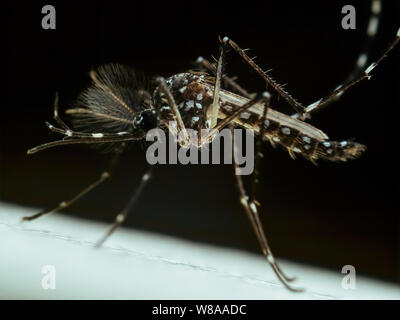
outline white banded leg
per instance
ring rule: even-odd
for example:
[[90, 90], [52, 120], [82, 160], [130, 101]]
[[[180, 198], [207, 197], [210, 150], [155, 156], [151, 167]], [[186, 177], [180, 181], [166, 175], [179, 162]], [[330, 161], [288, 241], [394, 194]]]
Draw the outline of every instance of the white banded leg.
[[[294, 280], [294, 278], [289, 277], [284, 274], [277, 261], [276, 261], [270, 248], [261, 223], [258, 212], [256, 202], [250, 201], [244, 187], [243, 181], [241, 176], [235, 174], [237, 182], [237, 185], [240, 197], [240, 201], [249, 219], [254, 231], [256, 235], [263, 254], [267, 260], [280, 282], [289, 290], [295, 292], [300, 292], [304, 290], [292, 287], [288, 282]], [[238, 154], [237, 146], [234, 140], [233, 143], [233, 152]], [[238, 168], [235, 155], [234, 154], [234, 165], [235, 173]], [[232, 137], [234, 136], [232, 133]]]
[[[188, 134], [180, 113], [173, 96], [167, 87], [165, 79], [163, 77], [159, 77], [156, 79], [162, 92], [166, 98], [169, 106], [172, 111], [173, 111], [175, 119], [176, 120], [179, 132], [180, 133], [181, 133], [184, 140], [184, 144], [189, 144], [190, 142], [190, 138]], [[179, 133], [178, 135], [179, 138]]]
[[[379, 58], [368, 66], [361, 75], [356, 78], [345, 85], [338, 87], [328, 95], [311, 104], [306, 107], [306, 114], [310, 114], [320, 109], [336, 97], [339, 97], [347, 90], [355, 85], [359, 82], [365, 79], [371, 79], [371, 73], [381, 62], [394, 47], [399, 43], [400, 39], [400, 27], [397, 32], [396, 37]], [[301, 116], [297, 113], [291, 116], [297, 118]]]
[[[358, 77], [365, 68], [369, 59], [369, 57], [373, 42], [376, 36], [379, 24], [381, 9], [381, 0], [372, 0], [370, 8], [370, 17], [367, 29], [366, 30], [366, 40], [363, 48], [357, 59], [353, 70], [344, 81], [335, 88], [335, 90], [340, 88]], [[338, 95], [333, 96], [329, 101], [326, 101], [324, 106], [326, 106], [332, 102], [336, 101], [342, 96], [343, 92]]]
[[[366, 39], [364, 47], [357, 59], [353, 70], [342, 84], [340, 84], [337, 88], [355, 79], [364, 69], [368, 62], [371, 49], [373, 41], [376, 36], [379, 24], [381, 9], [382, 5], [380, 0], [372, 0], [370, 10], [370, 17], [367, 29], [366, 30]], [[338, 98], [341, 96], [335, 96]]]
[[46, 126], [53, 132], [63, 135], [65, 139], [72, 138], [111, 138], [124, 136], [129, 135], [131, 134], [128, 132], [108, 133], [91, 133], [75, 131], [67, 127], [66, 129], [61, 129], [54, 126], [48, 122], [45, 122]]
[[213, 95], [213, 101], [212, 106], [208, 108], [206, 116], [207, 118], [207, 123], [209, 123], [209, 128], [213, 128], [217, 125], [219, 109], [220, 109], [220, 99], [219, 95], [220, 95], [221, 84], [222, 74], [223, 60], [225, 52], [225, 48], [228, 40], [224, 38], [222, 41], [220, 39], [219, 56], [216, 71], [216, 76]]
[[261, 159], [263, 158], [262, 149], [266, 127], [265, 122], [267, 118], [268, 108], [270, 107], [269, 102], [270, 104], [271, 95], [267, 92], [265, 92], [264, 107], [262, 115], [259, 121], [260, 132], [259, 133], [257, 143], [256, 142], [255, 159], [254, 170], [252, 175], [250, 203], [254, 203], [259, 206], [260, 206], [259, 202], [256, 200], [256, 196], [257, 186], [259, 179], [259, 170]]
[[203, 143], [205, 144], [209, 142], [216, 134], [225, 127], [229, 125], [233, 119], [237, 118], [240, 114], [261, 101], [265, 101], [270, 96], [268, 92], [264, 92], [263, 94], [257, 94], [255, 98], [252, 99], [238, 109], [230, 115], [220, 121], [215, 127], [210, 130], [206, 136], [202, 138]]
[[95, 137], [81, 138], [61, 140], [54, 141], [43, 144], [30, 149], [27, 152], [27, 154], [33, 154], [43, 150], [58, 146], [72, 144], [92, 144], [120, 142], [140, 140], [144, 138], [145, 134], [139, 136], [131, 134], [122, 135], [114, 134], [116, 135], [105, 137]]
[[57, 146], [72, 144], [82, 144], [105, 143], [120, 142], [138, 140], [142, 139], [146, 135], [143, 133], [136, 133], [136, 134], [128, 132], [108, 133], [88, 133], [75, 131], [66, 126], [62, 129], [54, 126], [47, 122], [46, 124], [50, 130], [56, 133], [60, 134], [64, 136], [63, 140], [59, 140], [46, 143], [35, 147], [28, 150], [26, 154], [33, 154], [43, 150]]
[[110, 177], [117, 162], [119, 158], [120, 154], [122, 150], [118, 150], [117, 154], [114, 156], [108, 169], [102, 173], [98, 179], [69, 200], [60, 202], [59, 205], [51, 209], [47, 209], [40, 212], [31, 216], [26, 216], [21, 219], [24, 221], [30, 221], [38, 218], [44, 215], [54, 213], [60, 210], [67, 208], [94, 188], [102, 183]]
[[124, 222], [128, 214], [135, 204], [145, 187], [148, 183], [152, 177], [152, 171], [153, 167], [151, 165], [143, 176], [142, 175], [141, 181], [138, 187], [134, 192], [134, 193], [125, 207], [121, 212], [117, 214], [113, 223], [110, 227], [106, 234], [97, 242], [96, 247], [100, 247], [107, 239], [117, 228], [119, 226]]
[[[372, 44], [375, 37], [378, 29], [381, 10], [381, 0], [372, 0], [371, 2], [370, 17], [367, 29], [366, 30], [366, 36], [367, 38], [363, 49], [357, 59], [353, 70], [343, 82], [337, 86], [334, 90], [340, 89], [358, 77], [364, 69], [369, 59], [369, 55], [371, 50]], [[322, 106], [325, 107], [331, 103], [339, 100], [344, 92], [343, 90], [342, 92], [333, 96], [328, 100], [326, 100]]]

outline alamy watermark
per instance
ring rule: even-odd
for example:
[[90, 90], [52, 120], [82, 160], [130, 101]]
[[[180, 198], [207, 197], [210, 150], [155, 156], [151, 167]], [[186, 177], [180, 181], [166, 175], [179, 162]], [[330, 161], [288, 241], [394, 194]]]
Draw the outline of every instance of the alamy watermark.
[[55, 290], [56, 288], [56, 269], [54, 265], [43, 265], [41, 271], [44, 276], [42, 278], [41, 285], [44, 290]]
[[50, 5], [46, 5], [42, 7], [41, 13], [44, 14], [43, 19], [42, 17], [41, 24], [42, 28], [46, 30], [49, 29], [56, 29], [56, 11], [54, 6]]
[[346, 15], [342, 18], [341, 23], [342, 28], [346, 30], [351, 29], [356, 29], [356, 10], [354, 6], [350, 5], [346, 5], [342, 7], [341, 13]]
[[342, 288], [346, 290], [353, 289], [353, 290], [356, 289], [356, 271], [354, 266], [350, 265], [344, 265], [341, 271], [342, 274], [346, 274], [347, 275], [343, 277], [341, 284]]
[[[154, 142], [147, 148], [146, 155], [147, 162], [152, 165], [157, 164], [178, 164], [232, 164], [234, 159], [238, 166], [236, 170], [236, 175], [250, 175], [254, 169], [254, 135], [253, 130], [234, 129], [232, 135], [232, 130], [227, 128], [215, 133], [210, 143], [208, 140], [210, 129], [204, 129], [200, 130], [200, 137], [197, 130], [189, 129], [185, 129], [190, 141], [187, 144], [182, 146], [182, 130], [178, 135], [171, 132], [176, 127], [176, 123], [172, 121], [169, 124], [168, 139], [164, 130], [157, 128], [148, 131], [146, 135], [146, 141]], [[223, 144], [222, 160], [221, 158], [221, 140]]]

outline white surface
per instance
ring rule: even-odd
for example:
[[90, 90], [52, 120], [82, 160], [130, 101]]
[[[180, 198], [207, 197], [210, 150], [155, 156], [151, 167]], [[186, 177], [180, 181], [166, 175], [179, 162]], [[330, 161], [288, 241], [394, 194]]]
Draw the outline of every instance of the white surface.
[[[39, 211], [35, 209], [0, 203], [0, 299], [400, 299], [400, 287], [386, 283], [357, 276], [357, 286], [355, 290], [345, 290], [341, 288], [342, 274], [318, 269], [284, 261], [280, 262], [287, 273], [299, 277], [295, 284], [307, 290], [303, 293], [291, 293], [279, 284], [264, 258], [260, 255], [256, 255], [239, 251], [203, 245], [159, 235], [121, 228], [109, 239], [101, 249], [94, 249], [93, 245], [106, 231], [107, 225], [80, 220], [72, 219], [58, 213], [30, 222], [21, 222], [21, 217]], [[44, 290], [41, 285], [43, 276], [41, 268], [45, 265], [53, 265], [56, 270], [56, 290]]]

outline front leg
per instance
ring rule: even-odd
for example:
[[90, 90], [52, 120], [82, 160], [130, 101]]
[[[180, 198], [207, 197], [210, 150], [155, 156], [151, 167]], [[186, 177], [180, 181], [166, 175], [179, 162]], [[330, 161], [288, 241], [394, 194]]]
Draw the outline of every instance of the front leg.
[[213, 102], [211, 106], [207, 111], [207, 115], [206, 116], [208, 120], [209, 126], [208, 128], [211, 129], [217, 125], [218, 115], [220, 107], [220, 97], [219, 97], [221, 86], [222, 72], [223, 60], [226, 48], [227, 43], [228, 40], [224, 38], [220, 43], [219, 53], [220, 52], [216, 70], [216, 77], [213, 95]]
[[[222, 79], [224, 82], [225, 86], [232, 88], [234, 91], [240, 94], [245, 97], [250, 99], [254, 98], [254, 94], [249, 93], [249, 92], [242, 87], [232, 78], [224, 74], [222, 74]], [[214, 75], [218, 74], [217, 73], [217, 69], [215, 65], [216, 64], [211, 63], [206, 59], [201, 56], [197, 58], [196, 63], [202, 70], [206, 70], [211, 72]]]
[[151, 165], [141, 179], [139, 186], [135, 190], [130, 199], [122, 211], [117, 214], [114, 221], [108, 230], [106, 234], [96, 243], [95, 247], [99, 248], [111, 235], [125, 220], [130, 211], [134, 206], [140, 196], [152, 177], [152, 171], [153, 167]]
[[175, 119], [176, 120], [179, 132], [178, 133], [177, 137], [178, 139], [181, 133], [183, 137], [183, 145], [189, 145], [190, 143], [190, 138], [188, 134], [184, 123], [182, 119], [181, 114], [176, 104], [175, 100], [173, 96], [167, 87], [165, 79], [162, 77], [160, 77], [156, 80], [159, 84], [160, 89], [166, 98], [169, 106], [171, 109], [174, 115]]
[[283, 89], [283, 86], [279, 84], [267, 74], [267, 72], [261, 69], [254, 61], [255, 60], [251, 58], [246, 54], [245, 50], [241, 49], [235, 42], [226, 37], [223, 40], [227, 43], [241, 56], [243, 60], [247, 63], [265, 80], [266, 84], [270, 86], [276, 93], [289, 103], [293, 108], [300, 116], [304, 116], [305, 109], [301, 103], [299, 102]]

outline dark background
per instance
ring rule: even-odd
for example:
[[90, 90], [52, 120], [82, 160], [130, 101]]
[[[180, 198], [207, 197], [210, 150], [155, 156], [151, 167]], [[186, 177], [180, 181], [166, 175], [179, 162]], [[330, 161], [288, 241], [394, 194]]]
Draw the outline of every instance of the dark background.
[[[87, 72], [93, 67], [110, 62], [120, 62], [131, 66], [151, 77], [158, 75], [168, 76], [188, 69], [199, 55], [209, 58], [218, 54], [218, 35], [229, 37], [258, 57], [257, 62], [265, 69], [273, 68], [272, 75], [281, 83], [287, 83], [286, 89], [306, 105], [326, 94], [345, 78], [352, 69], [364, 43], [369, 14], [369, 1], [279, 1], [210, 3], [197, 1], [177, 4], [152, 1], [94, 2], [78, 1], [15, 2], [8, 5], [8, 39], [6, 67], [7, 99], [2, 105], [0, 146], [1, 164], [1, 200], [39, 208], [50, 207], [73, 196], [84, 187], [95, 180], [107, 164], [108, 157], [86, 146], [75, 145], [56, 148], [30, 156], [25, 155], [28, 148], [58, 138], [46, 129], [43, 121], [52, 120], [52, 105], [55, 93], [59, 91], [62, 111], [89, 84]], [[276, 256], [340, 271], [343, 265], [350, 264], [356, 267], [357, 272], [393, 281], [400, 281], [400, 224], [398, 212], [397, 152], [398, 146], [397, 118], [399, 114], [399, 47], [374, 72], [371, 81], [364, 81], [343, 96], [342, 100], [314, 116], [311, 123], [322, 129], [335, 141], [353, 137], [368, 146], [367, 153], [358, 160], [346, 163], [320, 162], [317, 167], [303, 159], [292, 161], [286, 151], [266, 145], [258, 197], [263, 205], [261, 212], [265, 230]], [[127, 220], [124, 226], [168, 234], [192, 240], [260, 252], [255, 236], [239, 203], [232, 169], [229, 165], [188, 166], [165, 165], [156, 168], [154, 179]], [[76, 217], [111, 222], [129, 198], [146, 167], [145, 150], [138, 145], [125, 154], [113, 178], [66, 210]], [[394, 37], [399, 26], [400, 9], [397, 1], [384, 1], [381, 23], [372, 53], [372, 59], [382, 52]], [[226, 73], [239, 76], [239, 82], [251, 92], [264, 90], [264, 82], [231, 51], [228, 58]], [[41, 25], [41, 7], [46, 4], [54, 4], [57, 14], [57, 30], [42, 30]], [[341, 29], [341, 7], [352, 3], [357, 9], [357, 30]], [[281, 103], [277, 109], [290, 112], [290, 108]]]

